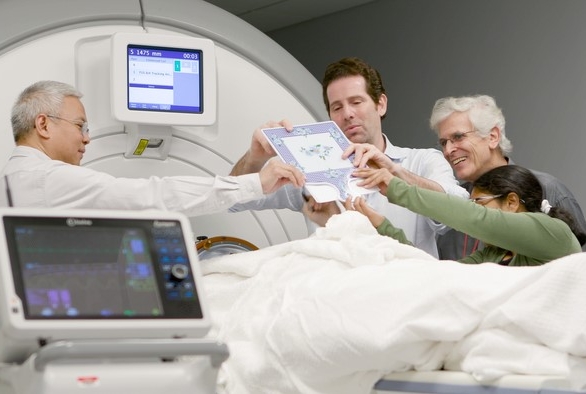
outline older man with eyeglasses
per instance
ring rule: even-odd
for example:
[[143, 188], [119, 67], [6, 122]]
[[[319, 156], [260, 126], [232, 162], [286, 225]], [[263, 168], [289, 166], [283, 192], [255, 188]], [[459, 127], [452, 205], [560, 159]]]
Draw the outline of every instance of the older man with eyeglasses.
[[0, 177], [7, 185], [8, 205], [24, 207], [91, 208], [112, 209], [160, 209], [178, 211], [190, 216], [202, 215], [225, 210], [234, 204], [260, 198], [266, 193], [270, 193], [287, 184], [301, 188], [305, 181], [302, 173], [295, 167], [276, 161], [258, 172], [240, 176], [179, 176], [136, 178], [120, 178], [79, 165], [90, 141], [89, 129], [84, 107], [80, 99], [83, 95], [70, 85], [55, 81], [40, 81], [26, 88], [19, 96], [12, 110], [12, 127], [16, 146]]
[[[473, 95], [475, 96], [448, 97], [437, 100], [431, 113], [430, 126], [438, 135], [438, 146], [453, 169], [457, 178], [467, 190], [470, 190], [471, 184], [486, 172], [500, 166], [513, 164], [509, 157], [512, 152], [512, 144], [505, 134], [505, 117], [492, 97], [485, 95]], [[561, 207], [573, 215], [582, 232], [586, 232], [586, 221], [581, 208], [576, 199], [568, 188], [556, 178], [549, 174], [532, 170], [542, 185], [546, 199], [554, 206]], [[447, 260], [457, 260], [469, 255], [482, 246], [479, 241], [454, 230], [450, 231], [438, 237], [439, 258]]]

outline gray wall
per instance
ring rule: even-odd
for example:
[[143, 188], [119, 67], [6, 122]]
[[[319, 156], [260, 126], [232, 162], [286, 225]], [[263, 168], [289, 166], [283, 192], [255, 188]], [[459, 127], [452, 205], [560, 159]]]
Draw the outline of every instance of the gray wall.
[[433, 147], [436, 137], [427, 125], [430, 111], [436, 99], [450, 95], [487, 94], [495, 97], [507, 120], [506, 131], [514, 146], [513, 158], [516, 163], [555, 175], [571, 188], [586, 213], [586, 184], [583, 175], [586, 164], [586, 0], [379, 0], [365, 5], [283, 29], [267, 33], [301, 62], [319, 81], [327, 64], [345, 56], [359, 56], [377, 68], [382, 74], [389, 97], [389, 111], [384, 123], [384, 131], [395, 145], [415, 147]]

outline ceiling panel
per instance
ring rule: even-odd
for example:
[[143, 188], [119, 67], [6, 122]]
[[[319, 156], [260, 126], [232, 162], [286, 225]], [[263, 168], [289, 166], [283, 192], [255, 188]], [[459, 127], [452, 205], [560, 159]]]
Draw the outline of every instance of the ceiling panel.
[[215, 5], [237, 16], [251, 24], [263, 32], [267, 32], [278, 29], [327, 15], [354, 7], [371, 2], [376, 0], [206, 0], [207, 2]]

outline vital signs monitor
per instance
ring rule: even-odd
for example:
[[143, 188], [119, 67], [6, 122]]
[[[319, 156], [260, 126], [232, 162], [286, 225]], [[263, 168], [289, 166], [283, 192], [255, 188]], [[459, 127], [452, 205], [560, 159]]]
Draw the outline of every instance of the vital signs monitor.
[[204, 336], [211, 326], [199, 286], [201, 276], [190, 224], [186, 217], [178, 213], [154, 211], [60, 210], [5, 208], [0, 211], [0, 362], [20, 362], [46, 343], [63, 339], [144, 338], [199, 338]]

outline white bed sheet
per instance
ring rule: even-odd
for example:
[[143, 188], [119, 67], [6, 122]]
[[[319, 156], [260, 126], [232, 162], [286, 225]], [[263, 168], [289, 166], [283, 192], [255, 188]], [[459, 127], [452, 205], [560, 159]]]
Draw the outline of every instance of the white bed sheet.
[[417, 249], [378, 235], [365, 217], [355, 212], [346, 212], [334, 217], [311, 237], [250, 252], [224, 256], [202, 261], [203, 281], [213, 320], [211, 335], [229, 346], [230, 356], [220, 370], [218, 392], [234, 394], [291, 393], [369, 394], [375, 383], [388, 373], [412, 370], [431, 371], [443, 368], [466, 372], [480, 383], [488, 383], [508, 374], [530, 374], [565, 376], [575, 390], [586, 388], [586, 291], [586, 254], [571, 255], [539, 267], [502, 267], [495, 264], [466, 265], [450, 261], [439, 261]]

